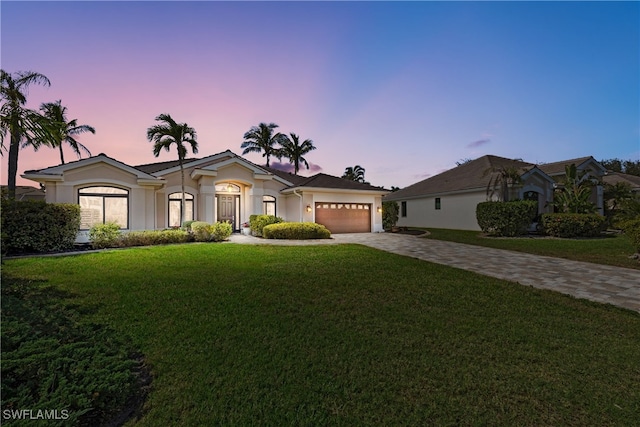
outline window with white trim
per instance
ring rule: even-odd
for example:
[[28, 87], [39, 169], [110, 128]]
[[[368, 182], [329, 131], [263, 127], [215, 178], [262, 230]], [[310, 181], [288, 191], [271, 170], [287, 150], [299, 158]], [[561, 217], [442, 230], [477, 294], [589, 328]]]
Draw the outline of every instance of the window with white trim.
[[276, 198], [272, 196], [263, 196], [263, 214], [276, 216]]
[[[169, 194], [169, 200], [168, 204], [169, 214], [169, 227], [180, 227], [182, 224], [182, 193], [179, 192]], [[194, 219], [194, 195], [185, 192], [185, 221], [192, 220]]]
[[80, 230], [87, 230], [97, 224], [102, 224], [108, 222], [116, 222], [122, 230], [129, 228], [128, 220], [129, 216], [128, 200], [129, 196], [129, 191], [121, 188], [105, 186], [95, 186], [82, 188], [78, 190], [78, 201], [81, 211], [81, 219]]

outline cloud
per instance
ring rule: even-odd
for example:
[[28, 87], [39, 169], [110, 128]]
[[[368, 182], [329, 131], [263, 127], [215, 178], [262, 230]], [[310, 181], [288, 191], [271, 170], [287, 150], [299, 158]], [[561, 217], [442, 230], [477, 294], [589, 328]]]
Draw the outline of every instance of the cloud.
[[[294, 168], [293, 164], [280, 162], [271, 162], [270, 165], [272, 168], [286, 172], [292, 173], [294, 172]], [[317, 173], [323, 171], [322, 167], [316, 164], [309, 162], [309, 169], [307, 170], [304, 164], [300, 165], [299, 174], [305, 174], [305, 172]]]
[[488, 138], [484, 138], [486, 139], [481, 139], [467, 144], [466, 147], [467, 148], [476, 148], [489, 143], [492, 141]]

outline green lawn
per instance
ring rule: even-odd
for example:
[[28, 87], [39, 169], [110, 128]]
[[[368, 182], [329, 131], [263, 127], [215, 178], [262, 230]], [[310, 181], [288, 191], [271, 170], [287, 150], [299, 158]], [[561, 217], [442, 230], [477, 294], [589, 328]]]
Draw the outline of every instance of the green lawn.
[[87, 308], [86, 316], [119, 332], [145, 355], [154, 377], [144, 417], [128, 425], [145, 426], [172, 425], [198, 426], [209, 425], [497, 425], [510, 426], [573, 425], [577, 426], [636, 425], [640, 411], [640, 314], [630, 311], [515, 284], [356, 245], [292, 247], [221, 244], [194, 244], [122, 250], [60, 258], [34, 258], [5, 261], [4, 277], [39, 279], [73, 296], [73, 303]]
[[640, 262], [629, 257], [635, 253], [634, 248], [629, 239], [623, 235], [617, 235], [599, 238], [573, 239], [519, 237], [515, 238], [487, 237], [478, 231], [439, 229], [428, 228], [430, 234], [425, 238], [429, 238], [501, 249], [511, 250], [588, 262], [631, 268], [640, 269]]

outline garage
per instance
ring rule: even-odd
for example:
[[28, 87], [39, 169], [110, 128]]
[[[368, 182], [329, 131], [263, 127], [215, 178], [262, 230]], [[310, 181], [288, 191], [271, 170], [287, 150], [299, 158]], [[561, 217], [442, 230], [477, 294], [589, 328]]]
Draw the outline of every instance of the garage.
[[315, 222], [323, 225], [329, 229], [333, 234], [346, 233], [366, 233], [371, 232], [371, 204], [359, 203], [335, 203], [317, 202], [315, 205]]

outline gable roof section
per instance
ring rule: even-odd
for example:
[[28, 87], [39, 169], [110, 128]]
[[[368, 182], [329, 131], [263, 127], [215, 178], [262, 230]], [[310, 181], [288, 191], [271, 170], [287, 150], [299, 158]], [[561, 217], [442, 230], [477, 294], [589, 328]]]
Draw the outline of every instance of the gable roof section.
[[605, 168], [591, 156], [590, 156], [566, 160], [551, 163], [541, 164], [537, 166], [548, 175], [553, 177], [554, 176], [565, 175], [565, 166], [575, 164], [578, 170], [583, 170], [590, 164], [594, 166], [596, 170], [599, 170], [603, 175], [606, 171]]
[[102, 153], [95, 156], [39, 170], [30, 170], [21, 175], [24, 178], [39, 182], [46, 181], [63, 181], [63, 176], [66, 171], [101, 163], [107, 164], [111, 166], [129, 173], [137, 177], [139, 183], [150, 184], [162, 184], [164, 180], [154, 176], [134, 167], [125, 164]]
[[283, 171], [270, 167], [263, 166], [262, 168], [283, 179], [295, 186], [301, 184], [306, 181], [308, 177], [296, 175], [292, 174], [293, 173]]
[[517, 168], [523, 173], [532, 169], [535, 165], [520, 160], [516, 160], [490, 155], [486, 155], [472, 161], [453, 168], [392, 193], [384, 198], [389, 201], [408, 199], [423, 197], [431, 194], [435, 194], [470, 191], [475, 190], [485, 189], [494, 175], [491, 170], [495, 168]]
[[631, 175], [618, 172], [610, 172], [602, 178], [604, 182], [611, 185], [615, 185], [616, 183], [621, 182], [626, 183], [630, 185], [634, 191], [640, 191], [640, 176]]
[[[146, 173], [151, 174], [163, 170], [179, 166], [179, 160], [171, 160], [173, 161], [168, 161], [132, 166]], [[199, 160], [201, 160], [197, 158], [192, 159], [184, 159], [185, 165], [188, 163]]]

